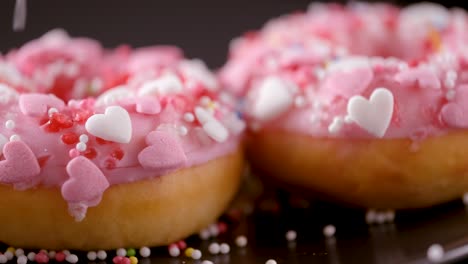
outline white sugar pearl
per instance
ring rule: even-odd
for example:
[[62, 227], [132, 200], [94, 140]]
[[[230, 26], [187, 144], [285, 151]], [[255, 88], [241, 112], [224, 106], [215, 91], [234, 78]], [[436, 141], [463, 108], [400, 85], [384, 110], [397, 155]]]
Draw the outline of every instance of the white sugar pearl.
[[386, 216], [384, 212], [377, 212], [376, 214], [376, 218], [375, 220], [377, 221], [374, 221], [378, 224], [384, 224], [386, 221]]
[[20, 141], [21, 139], [22, 138], [18, 135], [15, 134], [10, 137], [10, 141]]
[[51, 116], [55, 113], [56, 113], [59, 111], [55, 108], [50, 108], [48, 111], [48, 115]]
[[434, 244], [430, 246], [427, 251], [427, 257], [430, 261], [435, 262], [441, 261], [443, 259], [444, 255], [444, 251], [443, 247], [439, 244]]
[[208, 105], [211, 101], [211, 99], [207, 96], [202, 96], [200, 99], [200, 104], [204, 106]]
[[292, 241], [296, 240], [297, 236], [297, 235], [296, 231], [292, 230], [290, 230], [286, 232], [285, 236], [287, 241]]
[[107, 256], [107, 255], [106, 251], [102, 250], [99, 250], [97, 253], [97, 258], [100, 260], [106, 260]]
[[194, 115], [191, 113], [185, 113], [183, 117], [186, 122], [193, 122], [195, 119]]
[[66, 261], [73, 264], [77, 263], [79, 259], [78, 260], [78, 256], [74, 254], [71, 254], [66, 257]]
[[277, 262], [275, 260], [271, 259], [268, 260], [264, 263], [267, 264], [277, 264]]
[[95, 261], [97, 257], [97, 253], [94, 251], [89, 251], [87, 254], [87, 259], [90, 261]]
[[122, 248], [118, 248], [116, 252], [117, 257], [118, 256], [125, 257], [127, 253], [126, 249]]
[[223, 242], [220, 246], [220, 253], [223, 254], [228, 254], [230, 251], [230, 246], [228, 244], [224, 243]]
[[201, 264], [214, 264], [212, 261], [208, 260], [203, 260]]
[[462, 200], [465, 205], [468, 206], [468, 192], [467, 192], [463, 194]]
[[50, 259], [54, 259], [56, 255], [56, 251], [55, 251], [51, 250], [53, 251], [49, 251], [48, 255]]
[[220, 245], [218, 243], [214, 242], [215, 243], [211, 243], [208, 248], [209, 253], [215, 255], [220, 253]]
[[22, 255], [23, 256], [19, 256], [17, 259], [17, 264], [26, 264], [28, 262], [28, 258], [26, 256]]
[[7, 250], [4, 254], [7, 259], [9, 260], [13, 259], [14, 255], [12, 252], [8, 251]]
[[366, 217], [365, 215], [366, 221], [367, 224], [372, 224], [376, 223], [376, 213], [377, 215], [376, 211], [371, 209], [366, 212]]
[[183, 136], [187, 135], [188, 131], [188, 130], [185, 126], [181, 126], [180, 128], [179, 126], [179, 134]]
[[6, 256], [2, 254], [0, 254], [0, 263], [2, 263], [3, 264], [8, 262], [8, 260]]
[[151, 255], [151, 251], [150, 248], [146, 247], [141, 247], [143, 248], [140, 248], [139, 252], [141, 257], [146, 258], [150, 256]]
[[5, 127], [10, 130], [14, 129], [15, 127], [15, 122], [12, 120], [7, 120], [5, 123]]
[[199, 260], [202, 256], [202, 255], [201, 251], [196, 249], [195, 251], [194, 249], [191, 255], [192, 259], [197, 260]]
[[85, 134], [81, 134], [83, 135], [80, 135], [79, 140], [80, 142], [87, 143], [89, 141], [89, 137]]
[[66, 256], [70, 255], [71, 254], [69, 250], [63, 250], [62, 253]]
[[87, 148], [87, 147], [86, 143], [82, 142], [80, 142], [76, 144], [76, 149], [81, 152], [84, 152]]
[[334, 236], [334, 235], [336, 231], [336, 229], [334, 225], [328, 225], [323, 228], [323, 233], [325, 237], [330, 237]]
[[36, 260], [35, 259], [36, 253], [34, 252], [29, 252], [27, 255], [28, 260], [32, 262]]
[[21, 248], [19, 248], [15, 250], [15, 256], [17, 257], [25, 255], [24, 254], [24, 250]]
[[209, 239], [211, 235], [209, 230], [208, 229], [204, 229], [200, 231], [199, 234], [200, 239], [204, 240], [208, 240]]
[[180, 254], [180, 250], [177, 246], [173, 246], [169, 248], [169, 255], [173, 257], [178, 257]]
[[306, 102], [305, 98], [302, 96], [297, 96], [294, 101], [295, 105], [295, 106], [299, 108], [304, 106]]
[[235, 241], [236, 245], [239, 247], [245, 247], [247, 245], [248, 241], [246, 237], [244, 236], [238, 236]]
[[213, 224], [211, 225], [210, 225], [208, 229], [210, 233], [211, 236], [213, 237], [217, 237], [219, 235], [219, 231], [218, 226], [217, 224]]
[[388, 210], [384, 212], [385, 218], [386, 222], [390, 223], [394, 222], [395, 216], [395, 211], [392, 210]]

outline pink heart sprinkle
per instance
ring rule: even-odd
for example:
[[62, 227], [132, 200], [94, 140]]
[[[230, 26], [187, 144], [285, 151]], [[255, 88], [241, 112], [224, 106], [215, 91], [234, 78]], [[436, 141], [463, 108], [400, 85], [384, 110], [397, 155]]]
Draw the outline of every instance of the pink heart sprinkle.
[[82, 156], [79, 156], [70, 161], [67, 165], [66, 169], [70, 178], [62, 185], [61, 189], [62, 195], [67, 202], [72, 203], [82, 203], [88, 206], [94, 206], [98, 204], [104, 191], [109, 187], [109, 182], [100, 169], [92, 162], [88, 159]]
[[415, 69], [410, 69], [399, 73], [395, 76], [395, 80], [401, 84], [405, 86], [409, 86], [417, 84], [422, 88], [427, 89], [441, 89], [441, 83], [439, 79], [435, 73], [429, 69], [425, 68], [417, 68]]
[[47, 113], [48, 109], [55, 108], [59, 111], [65, 107], [65, 103], [59, 98], [52, 94], [37, 94], [31, 93], [29, 94], [22, 94], [19, 99], [19, 104], [21, 112], [26, 115], [33, 116], [42, 116]]
[[342, 96], [349, 97], [357, 94], [361, 94], [367, 88], [371, 82], [374, 76], [373, 71], [368, 66], [363, 68], [358, 68], [346, 71], [342, 70], [330, 73], [324, 81], [321, 89], [324, 91], [334, 91]]
[[187, 159], [183, 149], [178, 140], [172, 136], [168, 134], [161, 131], [153, 131], [146, 137], [146, 141], [150, 146], [142, 150], [138, 155], [138, 159], [140, 163], [144, 168], [153, 169], [173, 170], [174, 169], [180, 168], [186, 165]]
[[154, 97], [143, 97], [138, 99], [136, 103], [136, 111], [139, 113], [152, 115], [157, 114], [161, 111], [161, 107], [160, 103], [158, 99]]
[[13, 141], [6, 144], [3, 149], [5, 160], [0, 161], [0, 182], [10, 184], [14, 184], [15, 188], [20, 189], [28, 189], [33, 183], [34, 177], [38, 176], [40, 172], [40, 167], [34, 154], [27, 144], [21, 141]]
[[468, 105], [464, 102], [467, 102], [468, 98], [468, 85], [461, 85], [456, 88], [456, 93], [454, 101], [448, 103], [442, 107], [441, 112], [441, 117], [444, 122], [448, 125], [452, 127], [459, 128], [468, 128], [468, 117], [466, 114], [468, 111]]

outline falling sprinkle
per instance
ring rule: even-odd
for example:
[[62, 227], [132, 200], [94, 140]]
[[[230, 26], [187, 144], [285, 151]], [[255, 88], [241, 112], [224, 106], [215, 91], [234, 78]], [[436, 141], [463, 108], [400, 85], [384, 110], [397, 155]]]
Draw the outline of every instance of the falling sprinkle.
[[442, 260], [444, 256], [444, 251], [443, 247], [439, 244], [434, 244], [430, 246], [427, 251], [427, 258], [432, 262], [438, 262]]
[[22, 31], [25, 29], [27, 13], [27, 5], [26, 0], [16, 0], [15, 9], [14, 7], [13, 26], [13, 31], [17, 32]]

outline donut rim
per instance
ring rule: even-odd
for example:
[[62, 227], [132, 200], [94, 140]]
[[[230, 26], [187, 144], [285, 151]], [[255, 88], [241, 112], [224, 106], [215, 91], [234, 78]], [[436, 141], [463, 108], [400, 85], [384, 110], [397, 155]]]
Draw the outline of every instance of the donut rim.
[[444, 135], [431, 137], [417, 143], [409, 139], [368, 139], [320, 138], [281, 131], [262, 131], [251, 135], [247, 147], [247, 155], [253, 169], [263, 176], [266, 181], [298, 193], [325, 199], [355, 207], [382, 209], [409, 209], [429, 207], [459, 198], [468, 190], [468, 141], [466, 132], [452, 132]]
[[81, 222], [77, 222], [68, 214], [67, 203], [62, 199], [59, 187], [49, 188], [40, 187], [24, 191], [16, 191], [10, 186], [0, 185], [0, 209], [3, 213], [0, 222], [3, 230], [0, 234], [0, 241], [16, 247], [33, 248], [91, 250], [102, 249], [106, 250], [124, 247], [160, 246], [181, 240], [213, 223], [224, 211], [237, 192], [240, 183], [243, 166], [243, 158], [242, 147], [232, 153], [193, 167], [181, 169], [163, 176], [131, 183], [113, 185], [104, 193], [101, 203], [96, 207], [89, 208], [85, 219]]

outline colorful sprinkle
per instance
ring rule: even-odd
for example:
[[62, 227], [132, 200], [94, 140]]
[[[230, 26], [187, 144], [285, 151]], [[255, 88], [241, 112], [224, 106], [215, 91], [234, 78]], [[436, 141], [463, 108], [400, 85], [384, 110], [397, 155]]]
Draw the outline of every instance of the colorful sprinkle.
[[430, 246], [427, 251], [427, 258], [432, 262], [441, 262], [444, 257], [445, 251], [444, 253], [444, 248], [439, 244], [434, 244]]
[[228, 254], [230, 251], [230, 246], [228, 244], [224, 243], [223, 242], [220, 246], [220, 253], [223, 254]]
[[168, 250], [169, 251], [169, 255], [173, 257], [178, 257], [180, 254], [181, 253], [179, 248], [177, 246], [173, 245], [171, 245]]
[[186, 257], [191, 257], [194, 250], [194, 249], [190, 247], [186, 249], [184, 253]]
[[132, 248], [128, 248], [130, 249], [127, 249], [127, 255], [126, 253], [127, 257], [135, 256], [136, 254], [136, 250]]
[[100, 250], [97, 252], [97, 256], [99, 260], [106, 260], [107, 256], [107, 255], [106, 251], [102, 250]]
[[285, 236], [287, 241], [292, 241], [296, 240], [297, 236], [297, 235], [296, 231], [292, 230], [290, 230], [286, 232]]
[[246, 247], [248, 242], [247, 238], [244, 236], [238, 236], [235, 240], [236, 245], [239, 247]]
[[97, 253], [94, 251], [89, 251], [87, 254], [87, 259], [90, 261], [95, 261], [97, 258]]
[[219, 254], [220, 252], [220, 245], [218, 243], [214, 242], [215, 243], [211, 243], [208, 247], [208, 250], [210, 254], [215, 255]]
[[131, 256], [129, 257], [130, 263], [131, 264], [138, 264], [139, 261], [138, 260], [135, 256]]
[[140, 247], [139, 253], [141, 257], [146, 258], [150, 256], [151, 255], [151, 251], [150, 248], [146, 247], [142, 247], [141, 249]]
[[336, 229], [334, 225], [328, 225], [323, 228], [323, 232], [324, 236], [328, 238], [334, 236], [334, 235], [336, 231]]

